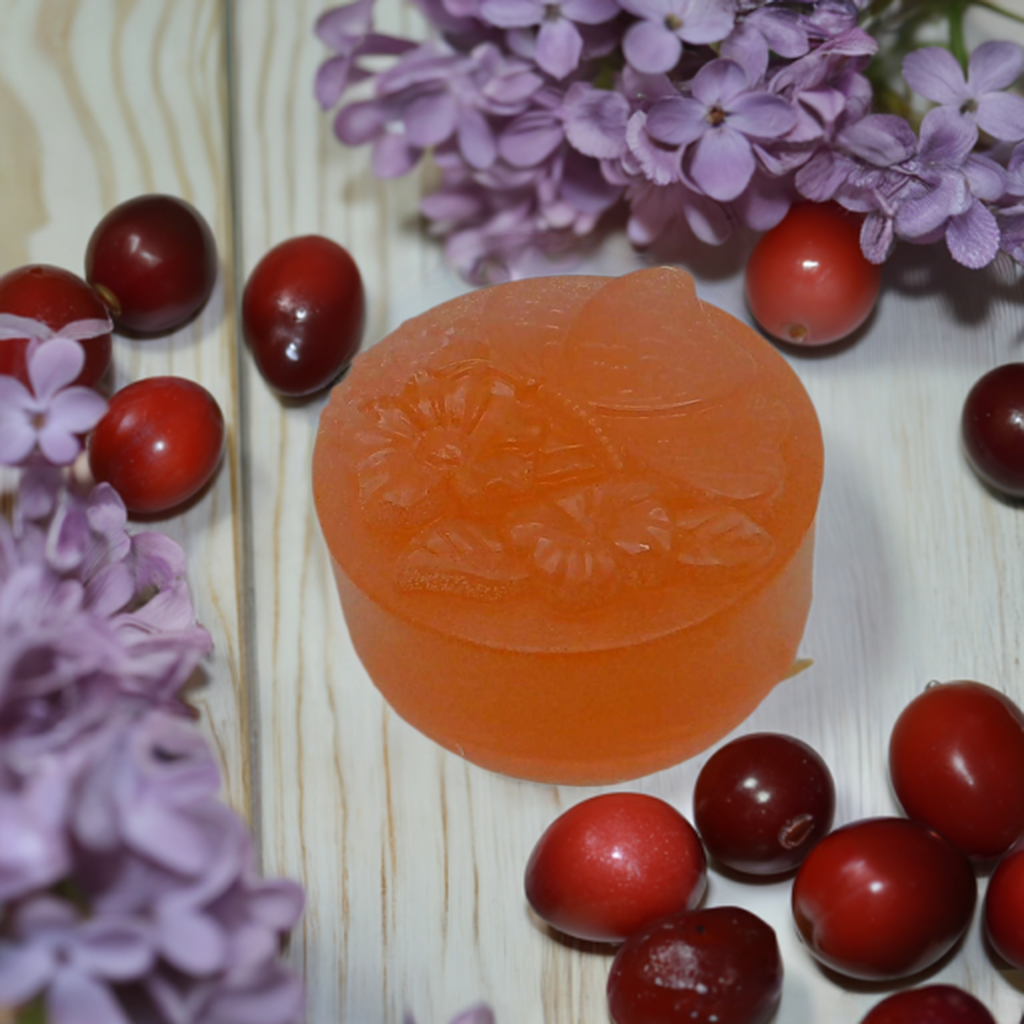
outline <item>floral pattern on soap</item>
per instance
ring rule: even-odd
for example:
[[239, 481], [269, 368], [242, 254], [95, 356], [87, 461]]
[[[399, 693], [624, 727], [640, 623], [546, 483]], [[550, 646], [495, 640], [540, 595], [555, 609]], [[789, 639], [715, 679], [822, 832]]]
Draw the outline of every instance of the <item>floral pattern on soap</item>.
[[[725, 566], [757, 569], [773, 557], [773, 539], [748, 511], [721, 502], [723, 489], [701, 488], [700, 479], [676, 481], [653, 468], [657, 460], [643, 459], [611, 442], [603, 425], [609, 419], [570, 395], [496, 368], [484, 358], [468, 358], [420, 370], [395, 394], [380, 396], [360, 406], [361, 426], [354, 437], [358, 451], [356, 467], [361, 506], [370, 527], [395, 537], [401, 552], [396, 562], [396, 583], [401, 590], [497, 601], [533, 589], [557, 606], [569, 608], [598, 605], [627, 589], [640, 589]], [[775, 475], [779, 452], [766, 448], [769, 477]], [[688, 460], [693, 466], [708, 463], [708, 453], [698, 453]], [[694, 415], [729, 415], [718, 408], [694, 410]], [[682, 447], [677, 424], [673, 424], [673, 451]]]

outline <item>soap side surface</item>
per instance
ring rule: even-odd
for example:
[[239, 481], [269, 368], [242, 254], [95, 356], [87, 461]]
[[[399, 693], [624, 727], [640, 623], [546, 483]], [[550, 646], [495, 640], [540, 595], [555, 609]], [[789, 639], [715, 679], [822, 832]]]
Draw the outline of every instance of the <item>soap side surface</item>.
[[785, 360], [753, 330], [697, 298], [691, 278], [680, 270], [658, 268], [617, 278], [575, 277], [533, 279], [481, 290], [428, 311], [359, 357], [323, 413], [314, 459], [314, 494], [354, 644], [376, 684], [399, 713], [445, 746], [493, 769], [545, 781], [596, 782], [636, 776], [696, 754], [748, 715], [793, 661], [809, 605], [814, 519], [822, 471], [821, 439], [813, 406]]

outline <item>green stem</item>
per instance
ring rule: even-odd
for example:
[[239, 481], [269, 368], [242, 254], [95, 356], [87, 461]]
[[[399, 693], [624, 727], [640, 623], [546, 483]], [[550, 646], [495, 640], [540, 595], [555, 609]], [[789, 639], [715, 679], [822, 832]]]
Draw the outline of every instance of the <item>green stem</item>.
[[968, 64], [969, 56], [964, 33], [964, 17], [969, 0], [953, 0], [949, 5], [949, 45], [951, 53], [965, 70]]

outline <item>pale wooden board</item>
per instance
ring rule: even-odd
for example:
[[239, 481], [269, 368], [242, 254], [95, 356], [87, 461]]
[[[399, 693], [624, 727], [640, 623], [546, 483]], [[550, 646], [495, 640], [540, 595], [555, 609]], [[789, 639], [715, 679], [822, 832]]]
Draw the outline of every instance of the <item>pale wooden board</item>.
[[[370, 302], [368, 341], [375, 341], [404, 318], [463, 290], [421, 231], [414, 211], [429, 172], [396, 183], [375, 182], [366, 152], [340, 148], [312, 98], [312, 75], [324, 52], [310, 28], [323, 3], [243, 0], [232, 8], [237, 224], [230, 215], [221, 4], [179, 0], [4, 2], [0, 11], [0, 132], [26, 141], [0, 158], [0, 174], [18, 183], [0, 188], [2, 269], [26, 258], [78, 266], [91, 226], [110, 203], [152, 187], [185, 195], [211, 219], [227, 264], [212, 305], [198, 322], [168, 342], [117, 344], [118, 381], [170, 369], [201, 380], [214, 390], [236, 428], [232, 457], [211, 493], [185, 517], [160, 524], [187, 545], [199, 613], [218, 641], [203, 711], [223, 755], [232, 802], [246, 807], [248, 712], [253, 714], [253, 795], [265, 869], [304, 881], [310, 905], [287, 954], [308, 981], [310, 1023], [397, 1024], [409, 1009], [421, 1024], [439, 1024], [479, 997], [493, 1002], [500, 1024], [593, 1024], [607, 1021], [603, 991], [609, 956], [556, 943], [530, 919], [522, 894], [522, 871], [533, 842], [558, 811], [594, 791], [524, 784], [490, 775], [445, 753], [398, 720], [376, 695], [348, 642], [309, 495], [309, 463], [320, 402], [283, 406], [242, 356], [236, 380], [233, 271], [243, 278], [269, 246], [294, 234], [321, 231], [349, 247], [362, 265]], [[907, 249], [889, 268], [879, 313], [857, 343], [824, 356], [792, 359], [818, 406], [826, 440], [827, 474], [820, 515], [816, 598], [803, 649], [815, 666], [779, 687], [742, 729], [794, 732], [819, 748], [837, 776], [840, 821], [894, 810], [884, 771], [886, 735], [898, 711], [930, 678], [975, 677], [1024, 699], [1019, 660], [1024, 621], [1021, 513], [979, 488], [959, 452], [956, 421], [967, 388], [984, 369], [1020, 355], [1022, 285], [956, 269], [941, 253]], [[880, 994], [826, 981], [794, 937], [784, 884], [744, 887], [713, 873], [709, 903], [741, 902], [777, 927], [788, 975], [778, 1024], [857, 1021]], [[976, 920], [962, 952], [935, 976], [970, 988], [991, 1006], [1001, 1024], [1017, 1024], [1023, 1003], [1018, 976], [999, 974], [982, 949]], [[741, 316], [740, 255], [700, 253], [701, 293]], [[687, 812], [700, 759], [629, 786], [663, 796]], [[381, 22], [391, 30], [419, 31], [419, 20], [401, 0], [378, 0]], [[596, 269], [615, 274], [639, 264], [620, 240], [597, 257]], [[231, 226], [241, 233], [237, 269], [230, 263]]]

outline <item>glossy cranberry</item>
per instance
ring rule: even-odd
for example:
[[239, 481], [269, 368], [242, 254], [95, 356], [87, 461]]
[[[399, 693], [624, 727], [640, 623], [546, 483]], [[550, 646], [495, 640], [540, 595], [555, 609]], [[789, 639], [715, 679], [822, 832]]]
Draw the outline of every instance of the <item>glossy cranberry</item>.
[[332, 383], [348, 365], [359, 348], [365, 319], [365, 299], [361, 277], [356, 263], [345, 249], [325, 237], [312, 235], [292, 238], [271, 249], [255, 267], [244, 289], [242, 307], [243, 333], [257, 366], [267, 383], [284, 397], [302, 397], [316, 393]]
[[792, 344], [813, 346], [831, 343], [846, 337], [862, 325], [874, 309], [880, 291], [881, 269], [864, 258], [860, 242], [861, 218], [832, 203], [801, 203], [794, 205], [780, 223], [763, 235], [750, 255], [745, 272], [745, 292], [751, 312], [766, 334]]
[[119, 329], [142, 334], [166, 333], [177, 329], [198, 313], [211, 294], [217, 275], [217, 252], [213, 235], [205, 219], [186, 201], [169, 195], [144, 195], [126, 201], [108, 212], [92, 233], [87, 247], [85, 265], [87, 281], [102, 294]]
[[785, 735], [764, 733], [737, 738], [716, 751], [700, 771], [694, 791], [694, 822], [709, 854], [722, 864], [738, 872], [760, 875], [778, 874], [795, 869], [831, 827], [835, 806], [835, 789], [830, 771], [818, 753], [801, 741]]
[[809, 854], [795, 877], [792, 893], [792, 909], [800, 936], [817, 960], [840, 973], [863, 980], [892, 980], [908, 977], [931, 966], [953, 947], [969, 925], [976, 898], [976, 881], [969, 861], [954, 845], [921, 824], [902, 818], [877, 818], [856, 822], [829, 833]]
[[992, 1015], [984, 1005], [972, 995], [952, 985], [935, 984], [896, 993], [878, 1003], [863, 1019], [862, 1024], [996, 1024]]
[[987, 934], [993, 948], [1001, 957], [1018, 970], [1024, 970], [1024, 847], [1019, 847], [1009, 853], [1001, 860], [990, 878], [986, 892], [984, 908], [984, 921]]
[[893, 789], [907, 815], [942, 833], [971, 858], [988, 859], [1003, 855], [1024, 832], [1024, 714], [1008, 697], [988, 686], [970, 680], [931, 685], [905, 708], [894, 725], [889, 744], [889, 765]]
[[961, 425], [964, 448], [969, 461], [976, 473], [990, 486], [1013, 497], [1024, 498], [1024, 363], [1009, 363], [991, 370], [979, 379], [972, 388], [964, 404]]
[[525, 872], [526, 897], [536, 913], [552, 927], [577, 938], [609, 942], [622, 941], [641, 926], [657, 918], [697, 906], [706, 888], [706, 859], [699, 838], [687, 820], [667, 802], [641, 793], [608, 793], [582, 801], [565, 812], [551, 824], [534, 847]]
[[[0, 277], [0, 312], [38, 320], [55, 331], [77, 320], [108, 318], [107, 309], [87, 283], [76, 275], [59, 267], [43, 264], [32, 264], [16, 268]], [[81, 342], [85, 352], [85, 364], [75, 383], [91, 387], [96, 386], [104, 375], [111, 360], [112, 346], [111, 334], [107, 333]], [[25, 357], [27, 339], [0, 340], [0, 374], [14, 376], [27, 386], [28, 381]]]
[[89, 443], [90, 466], [95, 479], [113, 485], [131, 512], [141, 514], [163, 513], [179, 506], [199, 492], [212, 477], [220, 461], [225, 443], [224, 417], [214, 397], [200, 385], [184, 378], [166, 376], [141, 379], [113, 394], [107, 413], [94, 430]]
[[762, 1024], [772, 1018], [781, 994], [783, 967], [774, 930], [754, 914], [736, 907], [718, 907], [684, 912], [656, 922], [640, 930], [623, 944], [612, 964], [607, 985], [608, 1005], [614, 1024], [683, 1024], [693, 1021], [723, 1024]]

